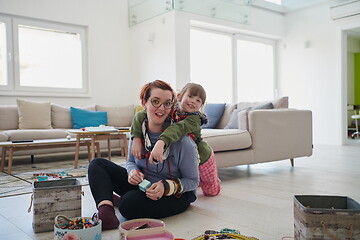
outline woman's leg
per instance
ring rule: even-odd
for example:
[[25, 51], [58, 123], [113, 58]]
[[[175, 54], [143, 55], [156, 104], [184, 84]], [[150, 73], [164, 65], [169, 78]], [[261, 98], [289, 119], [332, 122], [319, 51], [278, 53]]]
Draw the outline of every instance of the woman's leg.
[[103, 230], [113, 229], [118, 227], [119, 221], [116, 216], [112, 200], [114, 191], [120, 195], [121, 195], [132, 189], [136, 187], [128, 183], [127, 178], [127, 173], [126, 169], [106, 159], [100, 158], [96, 158], [90, 162], [88, 171], [88, 175], [90, 188], [98, 209], [98, 213], [99, 217], [102, 221], [102, 226]]
[[196, 197], [192, 192], [185, 193], [178, 197], [171, 196], [167, 197], [163, 197], [158, 200], [153, 200], [147, 197], [146, 197], [145, 193], [139, 190], [132, 190], [123, 195], [120, 201], [119, 206], [119, 210], [122, 215], [127, 219], [144, 218], [157, 218], [157, 219], [175, 215], [184, 212], [189, 206], [191, 202], [193, 202]]
[[90, 162], [88, 171], [88, 175], [90, 188], [96, 204], [98, 206], [100, 202], [104, 201], [108, 201], [112, 203], [113, 192], [115, 192], [120, 196], [124, 194], [128, 191], [132, 189], [136, 189], [136, 187], [128, 183], [128, 177], [126, 169], [106, 159], [102, 158], [96, 158]]

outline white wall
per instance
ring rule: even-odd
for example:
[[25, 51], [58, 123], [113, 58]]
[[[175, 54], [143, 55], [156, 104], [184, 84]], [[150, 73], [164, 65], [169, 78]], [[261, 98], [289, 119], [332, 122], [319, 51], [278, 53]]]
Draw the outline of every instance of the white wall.
[[174, 88], [176, 87], [175, 64], [175, 43], [174, 16], [174, 11], [172, 11], [133, 26], [129, 29], [130, 35], [131, 47], [130, 52], [132, 75], [133, 80], [137, 83], [137, 89], [140, 89], [143, 84], [158, 79], [168, 82]]
[[[119, 104], [123, 105], [137, 102], [137, 94], [139, 90], [137, 85], [131, 77], [130, 73], [129, 50], [129, 33], [127, 17], [127, 1], [111, 0], [103, 1], [95, 0], [5, 0], [0, 0], [0, 12], [3, 13], [67, 23], [82, 25], [88, 27], [88, 46], [90, 89], [90, 97], [84, 98], [38, 97], [20, 97], [23, 98], [44, 101], [48, 101], [71, 106], [79, 106], [93, 103], [102, 104]], [[15, 104], [16, 96], [12, 97], [8, 96], [0, 96], [0, 104]]]
[[341, 144], [341, 97], [342, 99], [341, 79], [338, 73], [340, 68], [339, 53], [338, 49], [340, 43], [338, 42], [339, 28], [329, 17], [329, 3], [326, 3], [286, 14], [286, 36], [279, 44], [279, 90], [281, 95], [286, 95], [290, 96], [290, 106], [294, 108], [309, 109], [313, 111], [313, 140], [315, 144]]

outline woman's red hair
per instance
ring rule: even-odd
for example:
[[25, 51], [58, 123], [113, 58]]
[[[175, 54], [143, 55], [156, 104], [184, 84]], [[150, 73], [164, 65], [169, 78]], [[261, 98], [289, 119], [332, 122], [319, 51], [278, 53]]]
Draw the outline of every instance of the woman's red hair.
[[154, 88], [159, 88], [159, 89], [171, 91], [172, 95], [172, 101], [176, 100], [175, 99], [175, 93], [171, 86], [167, 83], [161, 80], [155, 80], [144, 85], [141, 90], [139, 96], [142, 104], [146, 103], [150, 97], [151, 93], [151, 90]]

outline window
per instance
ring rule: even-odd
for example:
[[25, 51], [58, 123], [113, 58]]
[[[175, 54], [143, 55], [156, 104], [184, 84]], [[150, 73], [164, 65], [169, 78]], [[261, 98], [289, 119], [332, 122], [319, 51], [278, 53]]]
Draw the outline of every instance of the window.
[[195, 28], [191, 28], [190, 51], [191, 81], [201, 84], [207, 92], [207, 102], [229, 102], [252, 101], [260, 101], [274, 98], [274, 56], [275, 42], [272, 40], [258, 38], [235, 34], [230, 34], [206, 30]]
[[0, 18], [0, 86], [4, 86], [8, 85], [7, 76], [8, 76], [7, 65], [7, 50], [6, 52], [7, 46], [6, 32], [5, 23], [5, 18], [4, 20]]
[[0, 15], [0, 58], [0, 94], [5, 95], [33, 95], [80, 96], [88, 94], [87, 63], [86, 38], [86, 31], [85, 27], [29, 19], [9, 16], [7, 21], [1, 21], [7, 17]]
[[274, 98], [274, 45], [272, 41], [267, 41], [250, 37], [252, 38], [246, 38], [241, 36], [237, 36], [237, 62], [237, 72], [237, 101], [265, 101]]
[[207, 93], [207, 102], [233, 102], [229, 92], [232, 92], [232, 53], [231, 44], [232, 40], [230, 35], [213, 33], [196, 29], [192, 29], [191, 34], [190, 56], [191, 60], [191, 81], [202, 85], [205, 89]]

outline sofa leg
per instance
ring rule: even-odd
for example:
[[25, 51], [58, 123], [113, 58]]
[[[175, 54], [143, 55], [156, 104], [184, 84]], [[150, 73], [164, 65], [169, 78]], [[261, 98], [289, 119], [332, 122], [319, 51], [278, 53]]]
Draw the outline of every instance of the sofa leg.
[[290, 159], [291, 165], [293, 168], [294, 166], [294, 159], [292, 158]]

